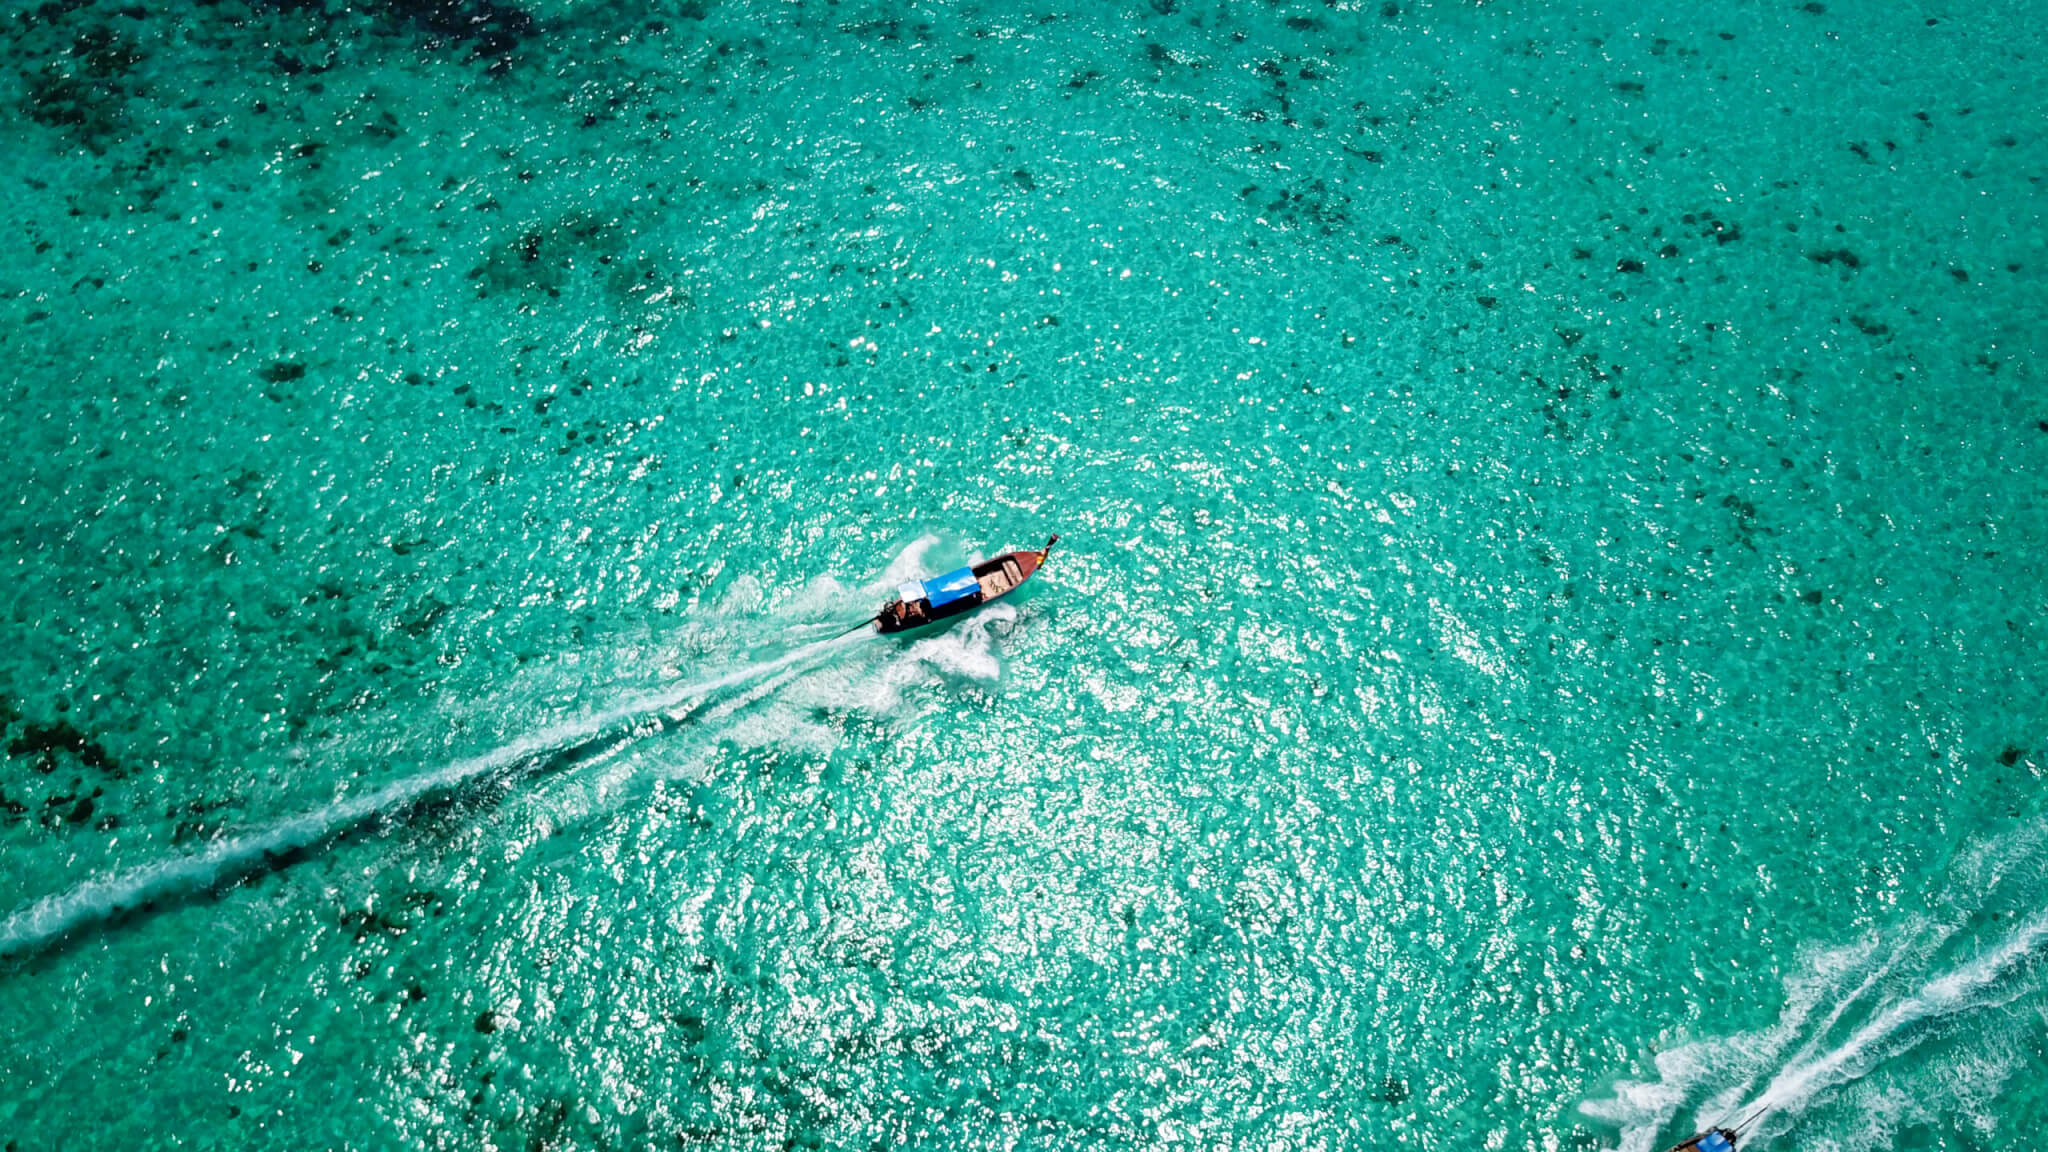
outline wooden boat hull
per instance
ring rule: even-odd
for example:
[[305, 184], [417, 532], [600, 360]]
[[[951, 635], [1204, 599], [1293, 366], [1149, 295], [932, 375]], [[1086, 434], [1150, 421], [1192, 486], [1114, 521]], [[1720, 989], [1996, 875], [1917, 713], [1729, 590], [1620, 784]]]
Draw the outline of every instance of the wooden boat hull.
[[1058, 536], [1053, 536], [1043, 550], [1006, 552], [960, 571], [972, 573], [976, 586], [971, 592], [942, 603], [934, 603], [929, 599], [909, 599], [900, 597], [887, 603], [873, 621], [882, 633], [904, 632], [962, 614], [1014, 592], [1042, 566]]

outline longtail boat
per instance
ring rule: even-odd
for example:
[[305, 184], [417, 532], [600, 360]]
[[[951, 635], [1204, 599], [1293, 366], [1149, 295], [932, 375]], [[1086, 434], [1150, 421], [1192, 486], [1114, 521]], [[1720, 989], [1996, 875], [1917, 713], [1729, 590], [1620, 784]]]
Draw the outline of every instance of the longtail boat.
[[905, 582], [897, 588], [897, 594], [872, 620], [881, 633], [895, 633], [927, 625], [963, 613], [1008, 594], [1025, 582], [1044, 563], [1060, 537], [1053, 535], [1041, 551], [1013, 551], [928, 579]]
[[1738, 1130], [1716, 1127], [1701, 1133], [1673, 1147], [1669, 1152], [1735, 1152]]

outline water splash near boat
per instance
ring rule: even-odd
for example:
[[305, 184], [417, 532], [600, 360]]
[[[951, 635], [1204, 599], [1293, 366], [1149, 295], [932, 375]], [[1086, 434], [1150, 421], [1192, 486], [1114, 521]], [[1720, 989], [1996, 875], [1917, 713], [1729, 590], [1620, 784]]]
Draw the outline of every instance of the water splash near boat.
[[[611, 707], [506, 740], [488, 752], [414, 774], [254, 831], [221, 839], [201, 851], [124, 869], [31, 902], [0, 921], [0, 960], [42, 952], [85, 928], [173, 899], [213, 891], [340, 838], [471, 787], [547, 773], [549, 763], [615, 759], [623, 747], [686, 722], [700, 729], [700, 738], [750, 745], [777, 743], [827, 753], [836, 736], [813, 717], [820, 712], [860, 710], [878, 714], [892, 708], [910, 687], [944, 677], [991, 681], [997, 673], [990, 628], [1005, 629], [1016, 613], [1009, 605], [992, 605], [957, 625], [906, 645], [882, 646], [871, 660], [847, 663], [854, 650], [876, 637], [865, 625], [848, 630], [843, 611], [848, 602], [864, 603], [921, 567], [939, 538], [925, 535], [903, 546], [878, 578], [850, 590], [828, 576], [814, 579], [791, 600], [767, 608], [758, 583], [742, 577], [722, 599], [703, 642], [711, 654], [740, 652], [752, 657], [721, 673], [633, 694]], [[574, 667], [555, 668], [560, 688], [583, 680]], [[536, 683], [520, 690], [524, 699], [550, 693]], [[697, 758], [681, 754], [667, 759], [689, 766]], [[816, 619], [836, 611], [839, 620]]]
[[713, 676], [635, 696], [601, 711], [546, 727], [478, 755], [422, 772], [358, 795], [344, 796], [321, 808], [256, 831], [221, 839], [202, 851], [130, 868], [37, 900], [0, 921], [0, 957], [17, 957], [43, 950], [80, 929], [170, 898], [213, 889], [285, 860], [374, 821], [395, 817], [422, 803], [483, 781], [518, 776], [547, 758], [677, 711], [716, 707], [715, 699], [731, 690], [818, 665], [873, 636], [864, 630], [805, 643], [776, 657], [760, 659]]
[[1808, 1062], [1788, 1067], [1771, 1081], [1758, 1100], [1766, 1121], [1777, 1112], [1794, 1110], [1822, 1090], [1861, 1077], [1876, 1062], [1913, 1046], [1916, 1026], [1967, 1011], [2006, 1005], [2026, 990], [2008, 985], [2007, 977], [2034, 956], [2048, 936], [2048, 911], [2043, 911], [2004, 937], [1990, 950], [1954, 970], [1933, 978], [1900, 1000], [1894, 1001], [1840, 1044]]
[[[2048, 948], [2048, 826], [2037, 825], [1981, 846], [1964, 857], [1937, 903], [1949, 905], [1937, 916], [1913, 918], [1845, 946], [1809, 950], [1785, 985], [1785, 1003], [1776, 1024], [1762, 1030], [1682, 1044], [1655, 1056], [1656, 1081], [1616, 1083], [1612, 1098], [1582, 1104], [1581, 1112], [1619, 1127], [1621, 1152], [1649, 1152], [1708, 1126], [1753, 1116], [1744, 1141], [1756, 1147], [1795, 1133], [1802, 1146], [1886, 1146], [1906, 1127], [1951, 1125], [1987, 1136], [1997, 1127], [1996, 1101], [2019, 1065], [2022, 1034], [2040, 1029], [2045, 985], [2040, 962]], [[1690, 1102], [1697, 1110], [1682, 1124], [1679, 1117]]]

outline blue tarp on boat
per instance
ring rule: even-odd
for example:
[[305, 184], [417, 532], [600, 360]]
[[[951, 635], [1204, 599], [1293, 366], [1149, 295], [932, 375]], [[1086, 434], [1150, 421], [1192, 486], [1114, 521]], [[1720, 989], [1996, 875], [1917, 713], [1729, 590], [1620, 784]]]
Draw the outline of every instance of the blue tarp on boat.
[[979, 581], [969, 566], [923, 582], [926, 598], [931, 606], [935, 608], [949, 604], [975, 594], [979, 588]]
[[1700, 1152], [1733, 1152], [1733, 1146], [1718, 1130], [1706, 1134], [1700, 1141], [1698, 1145]]

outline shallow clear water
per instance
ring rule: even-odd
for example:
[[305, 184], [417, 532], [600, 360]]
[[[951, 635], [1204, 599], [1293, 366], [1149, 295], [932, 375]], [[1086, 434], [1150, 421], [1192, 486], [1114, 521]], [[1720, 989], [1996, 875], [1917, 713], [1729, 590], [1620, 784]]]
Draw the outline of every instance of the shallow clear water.
[[[5, 14], [0, 165], [0, 438], [13, 480], [0, 507], [0, 917], [0, 1133], [20, 1147], [1657, 1147], [1762, 1104], [1757, 1134], [1776, 1147], [2022, 1147], [2048, 1118], [2043, 564], [2048, 525], [2042, 25], [2029, 4], [1711, 3], [1646, 17], [1625, 4], [894, 6], [847, 4], [256, 5], [57, 4]], [[1063, 544], [1025, 592], [934, 635], [833, 641], [901, 580], [1056, 533]]]

